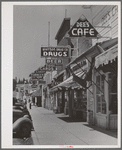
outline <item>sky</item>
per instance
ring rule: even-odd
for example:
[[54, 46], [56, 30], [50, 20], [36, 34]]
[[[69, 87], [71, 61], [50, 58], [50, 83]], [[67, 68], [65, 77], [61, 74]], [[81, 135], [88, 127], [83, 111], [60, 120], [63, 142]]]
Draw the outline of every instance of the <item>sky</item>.
[[[52, 46], [56, 46], [57, 42], [55, 39], [55, 37], [66, 15], [67, 18], [71, 18], [71, 24], [74, 24], [79, 18], [83, 13], [87, 19], [90, 19], [90, 9], [84, 10], [81, 5], [14, 5], [13, 10], [13, 78], [17, 77], [19, 79], [25, 78], [27, 79], [28, 78], [30, 73], [34, 72], [36, 69], [45, 64], [45, 58], [41, 58], [40, 54], [41, 48], [41, 46], [48, 46], [48, 33], [50, 33], [50, 45]], [[49, 30], [48, 22], [50, 22], [50, 32], [48, 32]]]

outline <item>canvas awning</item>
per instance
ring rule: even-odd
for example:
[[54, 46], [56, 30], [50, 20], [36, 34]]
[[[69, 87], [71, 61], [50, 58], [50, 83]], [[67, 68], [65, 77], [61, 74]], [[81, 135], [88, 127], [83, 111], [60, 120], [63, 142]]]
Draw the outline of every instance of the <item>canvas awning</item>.
[[98, 55], [103, 53], [103, 51], [106, 51], [118, 43], [118, 38], [113, 38], [115, 39], [112, 39], [105, 41], [97, 43], [93, 46], [92, 46], [89, 48], [74, 60], [70, 62], [67, 66], [67, 67], [71, 65], [72, 64], [74, 64], [80, 61], [81, 61], [81, 59], [89, 54], [94, 52], [95, 50], [99, 52], [97, 53]]
[[40, 89], [36, 90], [32, 95], [33, 97], [42, 96], [42, 90]]
[[[70, 76], [70, 77], [61, 83], [57, 85], [50, 89], [52, 91], [57, 91], [59, 87], [67, 87], [65, 88], [74, 87], [81, 87], [82, 88], [77, 82], [73, 80], [73, 76]], [[82, 72], [75, 74], [79, 77], [83, 77], [84, 76], [84, 72], [80, 73]]]
[[110, 62], [112, 62], [117, 58], [118, 54], [118, 44], [116, 44], [116, 45], [104, 52], [99, 55], [95, 58], [95, 66], [97, 69], [100, 65], [104, 66], [102, 65], [106, 65]]

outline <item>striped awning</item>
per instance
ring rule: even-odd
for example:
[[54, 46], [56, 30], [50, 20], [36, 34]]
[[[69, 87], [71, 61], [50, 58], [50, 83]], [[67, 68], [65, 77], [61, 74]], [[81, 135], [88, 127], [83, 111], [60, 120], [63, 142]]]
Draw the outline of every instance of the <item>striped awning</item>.
[[104, 52], [99, 55], [95, 58], [95, 67], [98, 68], [100, 66], [106, 65], [110, 62], [112, 62], [117, 58], [118, 54], [118, 44], [116, 44], [116, 45]]

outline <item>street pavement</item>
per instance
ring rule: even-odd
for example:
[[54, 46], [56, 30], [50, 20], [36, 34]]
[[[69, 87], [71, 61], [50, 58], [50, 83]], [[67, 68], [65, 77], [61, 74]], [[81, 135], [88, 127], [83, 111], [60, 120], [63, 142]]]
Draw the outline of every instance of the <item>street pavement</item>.
[[41, 107], [32, 106], [32, 109], [29, 109], [29, 111], [32, 117], [34, 127], [34, 131], [32, 131], [32, 134], [30, 138], [26, 139], [21, 139], [19, 140], [15, 138], [13, 142], [14, 145], [60, 145], [62, 148], [64, 144], [65, 145], [71, 145], [69, 146], [76, 145], [117, 145], [118, 140], [117, 139], [117, 135], [116, 131], [111, 131], [99, 128], [94, 126], [90, 126], [87, 122], [83, 122], [82, 120], [72, 120], [66, 115], [62, 113], [60, 114], [53, 114], [55, 113], [51, 110], [46, 109]]

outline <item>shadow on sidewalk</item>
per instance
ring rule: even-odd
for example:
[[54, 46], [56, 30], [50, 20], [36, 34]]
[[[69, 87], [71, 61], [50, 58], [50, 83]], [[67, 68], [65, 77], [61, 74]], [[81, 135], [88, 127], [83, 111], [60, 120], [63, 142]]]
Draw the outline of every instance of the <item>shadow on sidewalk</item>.
[[91, 129], [88, 130], [92, 131], [97, 130], [95, 131], [101, 132], [108, 135], [113, 137], [116, 138], [117, 138], [117, 130], [110, 130], [104, 129], [93, 125], [87, 124], [83, 124], [87, 127]]
[[60, 119], [68, 123], [79, 122], [85, 122], [85, 120], [81, 118], [77, 118], [65, 117], [57, 117]]

